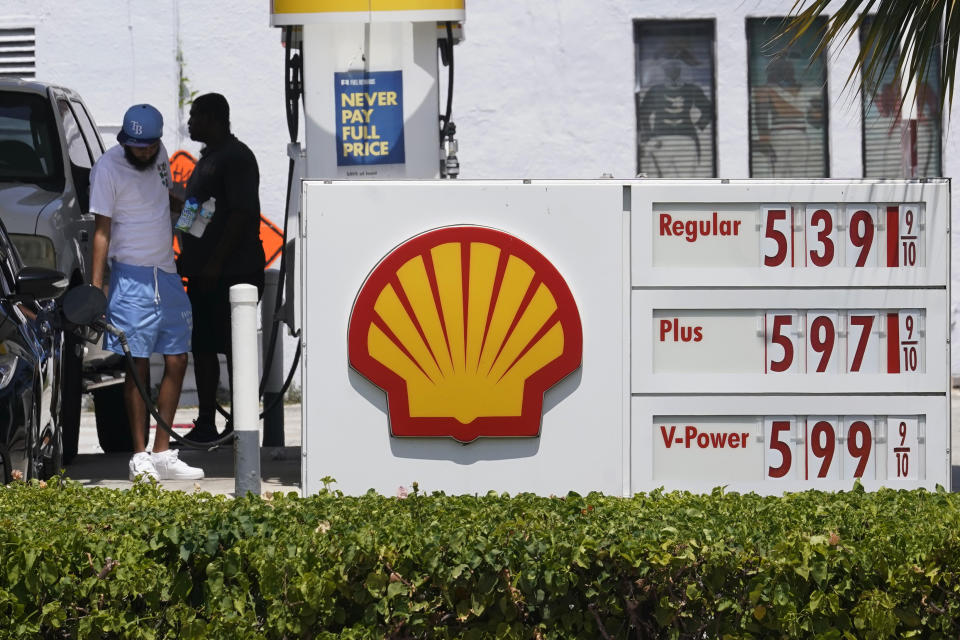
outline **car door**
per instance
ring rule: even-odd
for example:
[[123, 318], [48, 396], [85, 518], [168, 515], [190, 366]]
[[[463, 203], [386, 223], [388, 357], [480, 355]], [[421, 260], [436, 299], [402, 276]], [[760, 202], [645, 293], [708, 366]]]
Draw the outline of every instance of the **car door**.
[[75, 249], [82, 257], [85, 275], [89, 272], [92, 250], [92, 240], [94, 228], [94, 217], [89, 211], [90, 173], [94, 163], [103, 153], [102, 142], [91, 122], [88, 114], [80, 101], [57, 89], [51, 89], [56, 107], [55, 111], [59, 117], [68, 164], [66, 172], [72, 185], [72, 194], [64, 193], [66, 198], [72, 195], [76, 198], [77, 206], [71, 209], [75, 214], [62, 222], [70, 228], [67, 237], [73, 238], [76, 245]]
[[[69, 101], [69, 105], [77, 122], [80, 126], [80, 130], [93, 164], [98, 160], [105, 150], [97, 128], [84, 103], [74, 94]], [[90, 264], [92, 257], [92, 239], [95, 226], [95, 216], [89, 212], [89, 199], [88, 196], [82, 205], [82, 238], [85, 243], [83, 250], [86, 264]], [[87, 176], [87, 182], [89, 190], [89, 176]]]
[[23, 479], [27, 478], [29, 465], [28, 446], [30, 433], [36, 433], [39, 410], [37, 404], [41, 399], [34, 393], [38, 386], [38, 365], [37, 342], [29, 325], [30, 321], [21, 308], [13, 299], [15, 288], [15, 274], [18, 270], [18, 258], [11, 249], [4, 229], [0, 234], [0, 459], [3, 463], [0, 481], [6, 482], [11, 479], [11, 471], [21, 471]]

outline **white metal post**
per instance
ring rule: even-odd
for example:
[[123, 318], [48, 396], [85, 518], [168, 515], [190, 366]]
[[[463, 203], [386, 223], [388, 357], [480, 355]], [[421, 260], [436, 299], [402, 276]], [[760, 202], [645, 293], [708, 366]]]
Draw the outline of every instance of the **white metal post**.
[[235, 436], [235, 495], [242, 496], [249, 492], [259, 495], [261, 491], [260, 464], [258, 382], [257, 306], [258, 298], [257, 288], [248, 284], [237, 284], [230, 288], [233, 370], [232, 391], [232, 411]]

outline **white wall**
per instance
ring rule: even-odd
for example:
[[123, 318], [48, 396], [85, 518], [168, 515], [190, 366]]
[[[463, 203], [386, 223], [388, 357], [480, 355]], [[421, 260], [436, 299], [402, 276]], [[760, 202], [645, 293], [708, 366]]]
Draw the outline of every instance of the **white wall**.
[[[717, 139], [718, 177], [748, 178], [746, 18], [787, 15], [795, 0], [742, 0], [734, 3], [711, 0], [531, 0], [521, 3], [505, 0], [478, 0], [467, 3], [466, 41], [457, 48], [453, 120], [457, 124], [462, 178], [592, 178], [607, 173], [623, 179], [635, 174], [634, 52], [633, 19], [711, 19], [716, 21]], [[147, 101], [161, 109], [168, 124], [164, 141], [171, 151], [182, 147], [196, 154], [198, 146], [172, 124], [185, 122], [185, 111], [178, 108], [177, 42], [182, 50], [190, 88], [198, 92], [219, 91], [230, 100], [234, 132], [254, 150], [261, 167], [261, 198], [264, 214], [281, 222], [286, 182], [286, 129], [283, 100], [283, 52], [278, 29], [270, 28], [267, 0], [189, 2], [184, 0], [71, 2], [67, 0], [0, 0], [0, 25], [37, 27], [37, 74], [40, 79], [62, 83], [79, 91], [101, 125], [118, 125], [128, 104]], [[860, 97], [843, 87], [858, 46], [855, 37], [847, 48], [829, 54], [829, 140], [831, 177], [862, 178]], [[953, 176], [960, 161], [960, 133], [946, 126], [943, 158], [944, 176]], [[445, 99], [445, 69], [441, 67], [441, 105]], [[960, 213], [960, 201], [953, 196], [953, 210]]]
[[[633, 94], [636, 73], [632, 21], [636, 19], [710, 19], [716, 21], [717, 153], [719, 178], [749, 178], [747, 61], [746, 18], [787, 15], [794, 0], [749, 0], [721, 3], [710, 0], [658, 0], [581, 2], [574, 0], [526, 3], [526, 10], [507, 0], [488, 0], [467, 5], [466, 41], [456, 49], [454, 112], [460, 146], [461, 176], [468, 178], [528, 177], [533, 178], [597, 177], [608, 172], [619, 178], [633, 177], [636, 171], [634, 143], [636, 130]], [[853, 45], [842, 51], [830, 51], [829, 81], [831, 177], [861, 178], [859, 96], [842, 89], [857, 50]]]
[[179, 107], [178, 43], [182, 52], [188, 87], [199, 94], [213, 91], [223, 93], [230, 103], [233, 132], [255, 152], [261, 169], [261, 204], [264, 213], [278, 224], [282, 221], [287, 169], [286, 145], [288, 141], [283, 98], [283, 50], [278, 29], [269, 28], [268, 2], [253, 2], [161, 0], [149, 3], [131, 0], [97, 0], [93, 2], [71, 2], [67, 0], [0, 0], [0, 26], [32, 26], [36, 28], [37, 79], [70, 87], [80, 93], [100, 127], [106, 146], [112, 146], [125, 109], [134, 103], [147, 102], [157, 107], [165, 117], [164, 142], [170, 153], [182, 148], [197, 156], [200, 145], [190, 140], [185, 129], [189, 106]]

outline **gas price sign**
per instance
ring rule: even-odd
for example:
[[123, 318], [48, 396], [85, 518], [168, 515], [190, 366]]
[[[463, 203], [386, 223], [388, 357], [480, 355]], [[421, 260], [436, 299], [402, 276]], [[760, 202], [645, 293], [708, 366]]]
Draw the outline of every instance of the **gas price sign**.
[[789, 309], [745, 310], [727, 309], [703, 311], [657, 309], [653, 311], [653, 372], [695, 372], [785, 374], [843, 374], [878, 373], [907, 375], [924, 372], [925, 309]]
[[922, 415], [769, 415], [720, 418], [697, 416], [653, 416], [653, 473], [655, 481], [667, 481], [696, 476], [719, 483], [758, 481], [805, 483], [811, 485], [855, 480], [888, 481], [923, 480], [926, 476], [926, 418]]
[[845, 489], [858, 479], [868, 487], [949, 485], [949, 195], [946, 183], [827, 181], [732, 181], [680, 184], [659, 183], [631, 192], [631, 295], [632, 487], [637, 490], [660, 486], [707, 490], [719, 485], [766, 492], [811, 488]]
[[[923, 207], [915, 204], [884, 206], [855, 204], [851, 205], [805, 205], [800, 212], [790, 206], [762, 206], [762, 266], [775, 268], [794, 267], [820, 268], [834, 266], [861, 267], [913, 267], [922, 266], [921, 236]], [[794, 231], [798, 222], [802, 223], [800, 243]]]
[[758, 267], [778, 269], [863, 268], [876, 267], [909, 269], [925, 266], [925, 205], [921, 203], [889, 204], [771, 204], [759, 203], [751, 205], [670, 205], [656, 203], [653, 210], [654, 266], [693, 266]]

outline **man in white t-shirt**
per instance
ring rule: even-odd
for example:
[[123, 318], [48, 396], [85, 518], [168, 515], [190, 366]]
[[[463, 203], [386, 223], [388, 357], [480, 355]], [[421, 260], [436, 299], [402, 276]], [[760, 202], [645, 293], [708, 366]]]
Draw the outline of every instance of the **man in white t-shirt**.
[[[106, 264], [110, 260], [107, 319], [125, 333], [137, 373], [142, 381], [146, 379], [151, 353], [164, 354], [164, 372], [156, 405], [159, 415], [168, 425], [172, 424], [180, 395], [187, 362], [192, 326], [191, 306], [176, 270], [173, 251], [170, 188], [172, 184], [167, 153], [161, 142], [163, 119], [158, 110], [149, 104], [139, 104], [128, 109], [117, 137], [119, 144], [102, 155], [91, 171], [90, 211], [96, 215], [93, 249], [93, 285], [102, 288]], [[147, 476], [157, 480], [203, 478], [203, 471], [179, 460], [178, 452], [169, 449], [169, 433], [157, 428], [152, 454], [146, 451], [147, 407], [137, 388], [129, 371], [125, 382], [124, 397], [135, 451], [129, 466], [130, 480]], [[124, 353], [116, 336], [107, 334], [105, 348], [118, 353]]]

